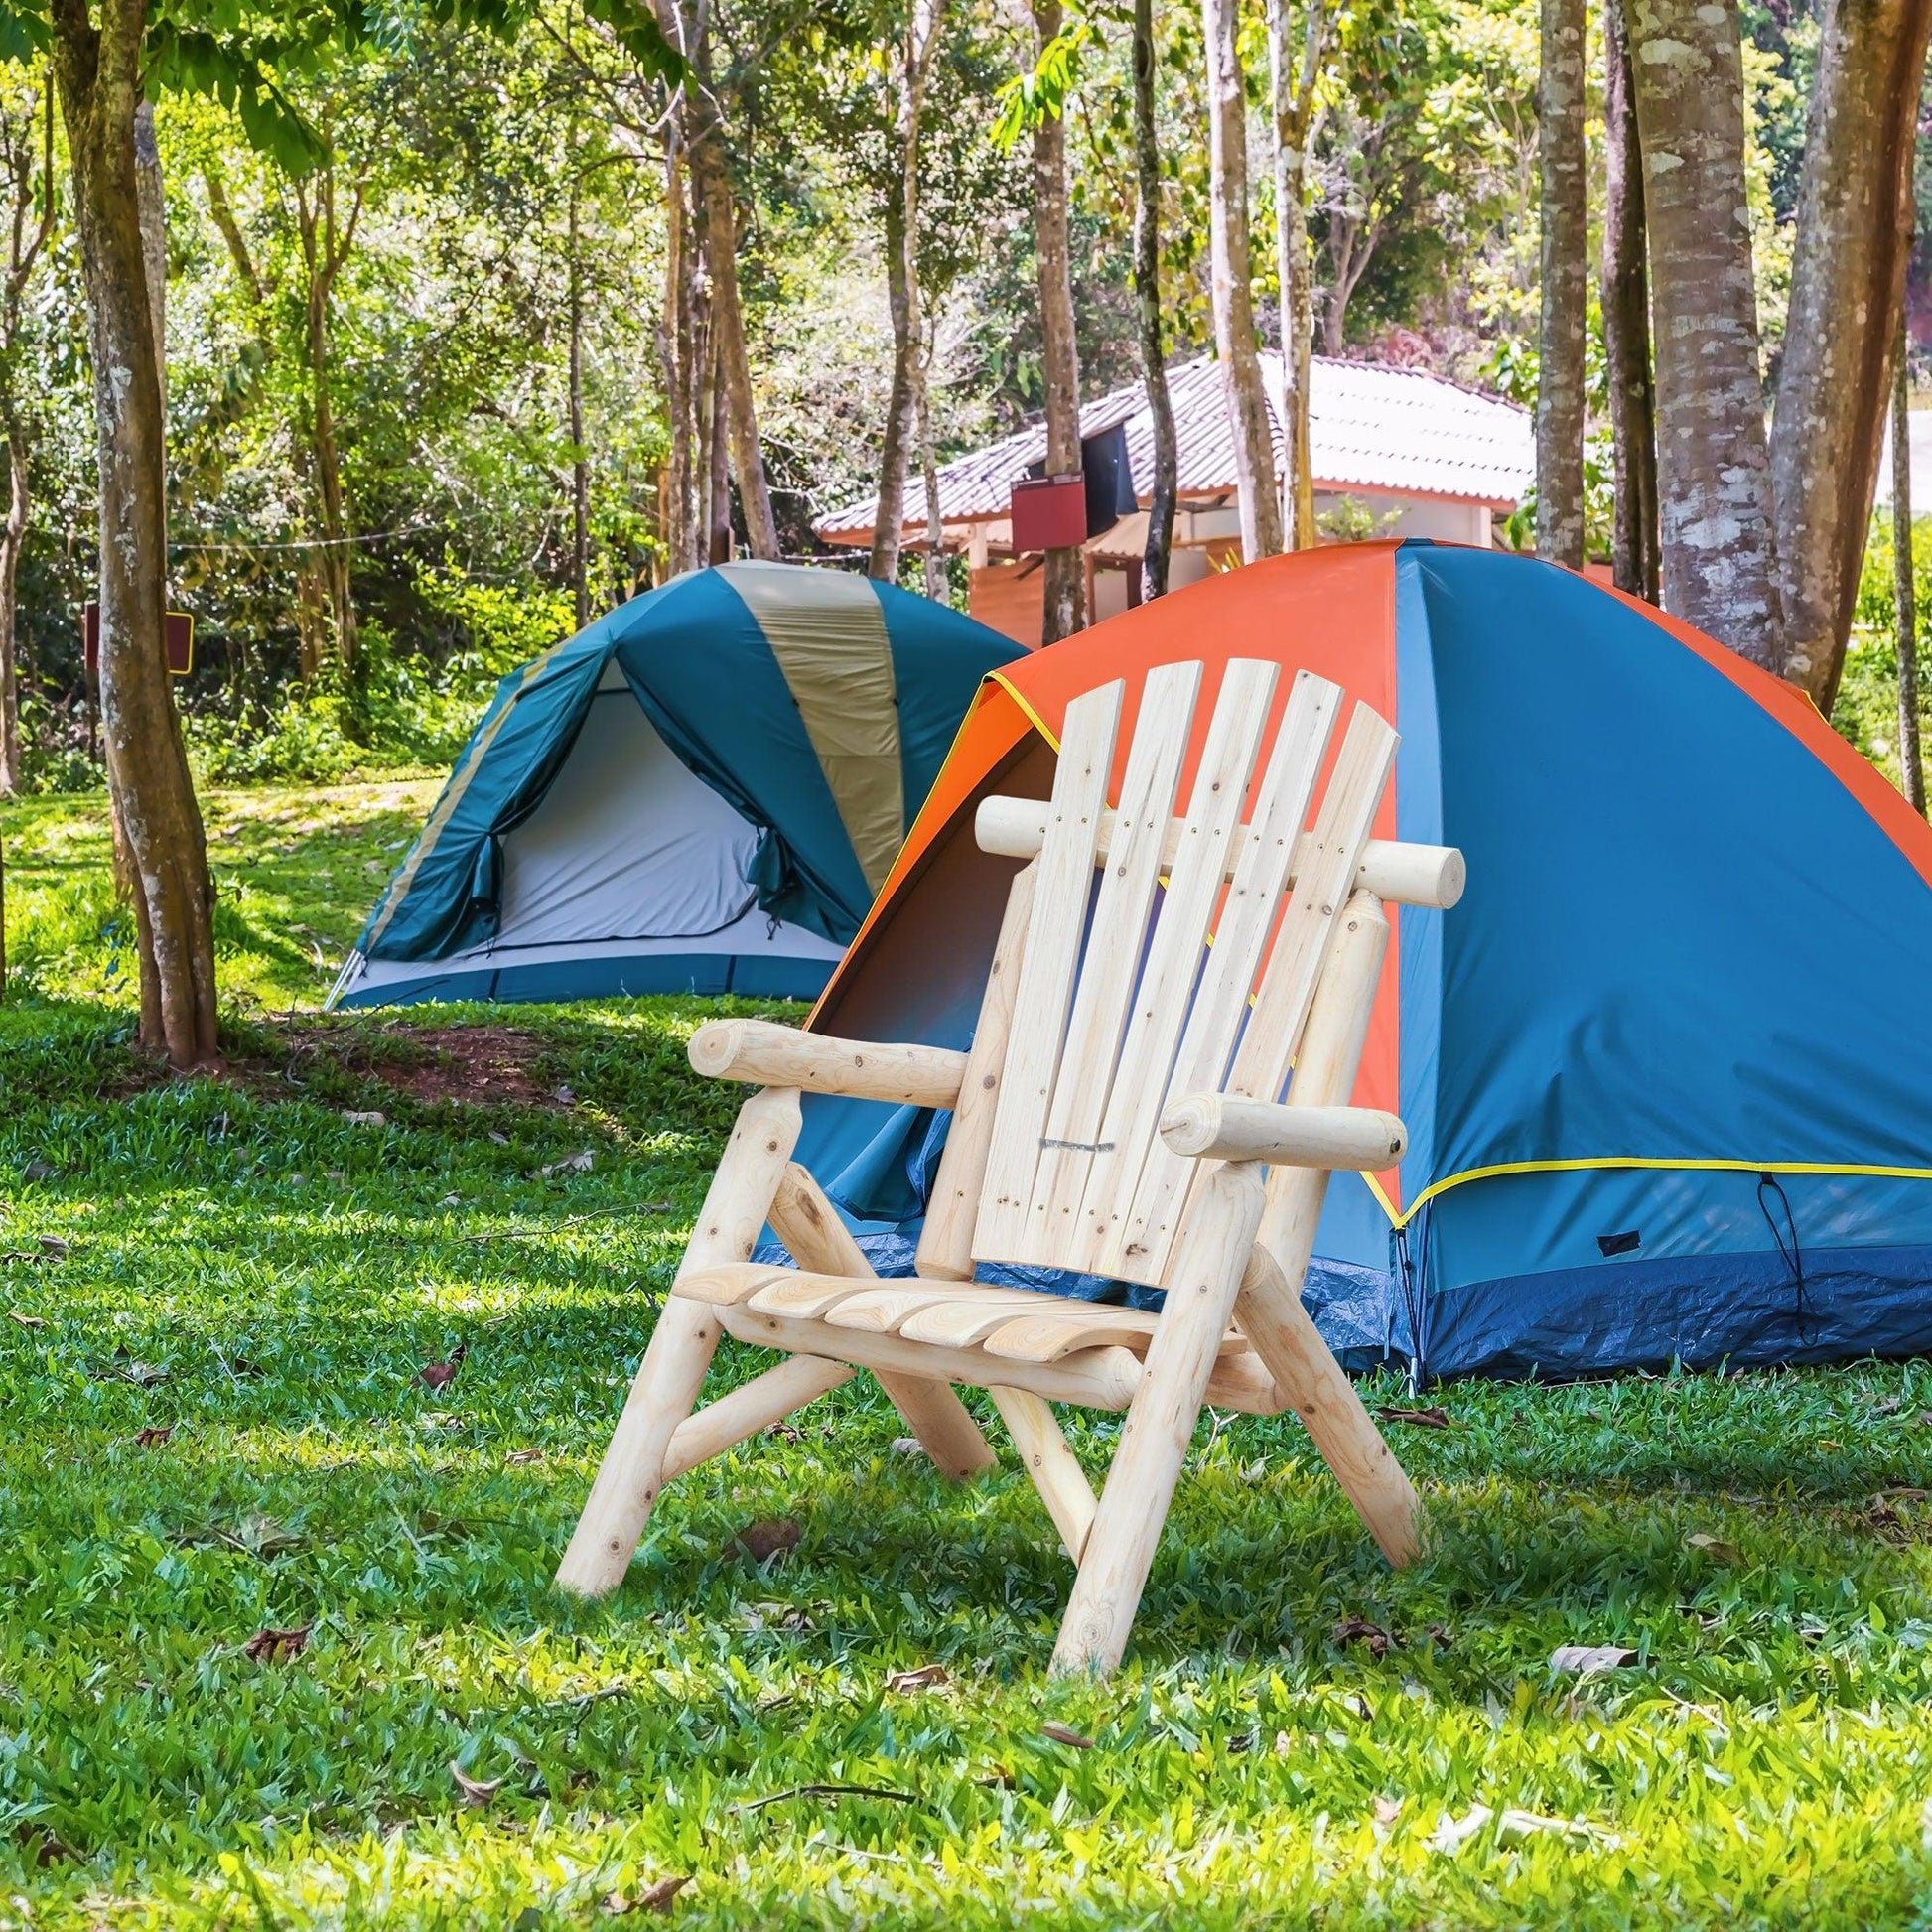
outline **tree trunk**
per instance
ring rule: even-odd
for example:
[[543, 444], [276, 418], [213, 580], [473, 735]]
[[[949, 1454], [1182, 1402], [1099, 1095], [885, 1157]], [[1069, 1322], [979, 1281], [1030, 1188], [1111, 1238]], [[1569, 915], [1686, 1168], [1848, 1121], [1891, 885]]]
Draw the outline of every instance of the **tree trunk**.
[[710, 336], [711, 367], [705, 406], [710, 458], [706, 494], [707, 524], [706, 561], [713, 566], [731, 561], [733, 553], [733, 529], [731, 513], [731, 412], [725, 351], [714, 309]]
[[1271, 0], [1268, 10], [1275, 136], [1275, 175], [1283, 374], [1284, 485], [1282, 495], [1286, 542], [1291, 549], [1312, 548], [1319, 539], [1314, 520], [1311, 413], [1313, 313], [1311, 252], [1307, 220], [1307, 173], [1316, 85], [1326, 32], [1326, 0], [1305, 0], [1304, 35], [1299, 74], [1293, 70], [1288, 36], [1288, 0]]
[[931, 417], [929, 371], [936, 350], [936, 322], [925, 327], [923, 345], [914, 365], [915, 381], [913, 404], [926, 514], [924, 547], [922, 560], [925, 595], [936, 602], [946, 602], [949, 596], [942, 510], [939, 498], [938, 468]]
[[1237, 44], [1238, 0], [1202, 0], [1210, 148], [1210, 289], [1216, 349], [1227, 387], [1243, 553], [1249, 563], [1283, 549], [1282, 510], [1277, 488], [1271, 426], [1258, 354], [1252, 305], [1252, 260], [1248, 196], [1246, 95]]
[[684, 101], [693, 121], [689, 146], [695, 204], [701, 208], [710, 297], [709, 320], [717, 363], [718, 407], [723, 411], [731, 474], [736, 480], [752, 556], [776, 561], [780, 550], [757, 421], [737, 270], [738, 233], [735, 202], [723, 130], [711, 100], [687, 88]]
[[1926, 805], [1918, 712], [1918, 675], [1910, 435], [1909, 340], [1902, 301], [1895, 346], [1891, 409], [1895, 620], [1899, 756], [1903, 790], [1915, 810], [1924, 815]]
[[666, 287], [660, 338], [669, 425], [669, 446], [662, 510], [662, 533], [669, 573], [673, 576], [704, 567], [709, 532], [703, 509], [704, 483], [709, 468], [709, 439], [701, 433], [703, 393], [707, 383], [703, 353], [705, 299], [700, 255], [687, 195], [689, 174], [679, 123], [675, 116], [666, 124]]
[[1699, 0], [1632, 0], [1629, 24], [1655, 310], [1663, 599], [1666, 608], [1764, 668], [1776, 671], [1782, 656], [1768, 444], [1764, 422], [1750, 229], [1743, 176], [1742, 63], [1735, 9]]
[[1641, 155], [1632, 95], [1624, 0], [1604, 0], [1606, 176], [1600, 296], [1614, 469], [1612, 568], [1616, 588], [1655, 603], [1659, 595], [1658, 566], [1656, 431]]
[[[1079, 369], [1071, 280], [1068, 197], [1064, 120], [1057, 115], [1042, 115], [1034, 129], [1033, 144], [1036, 268], [1041, 317], [1046, 440], [1045, 463], [1047, 475], [1077, 474], [1083, 469], [1079, 433]], [[1085, 621], [1085, 554], [1078, 545], [1049, 549], [1044, 556], [1042, 643], [1050, 644], [1083, 628]], [[1062, 0], [1032, 0], [1036, 58], [1062, 29]]]
[[1142, 360], [1153, 434], [1153, 483], [1143, 567], [1142, 598], [1149, 601], [1167, 593], [1177, 489], [1177, 440], [1165, 366], [1166, 348], [1160, 286], [1160, 218], [1161, 181], [1156, 89], [1158, 59], [1151, 0], [1134, 0], [1133, 33], [1134, 135], [1137, 197], [1133, 236], [1134, 277]]
[[1585, 349], [1588, 250], [1585, 135], [1585, 0], [1542, 0], [1540, 69], [1537, 105], [1540, 172], [1540, 279], [1539, 375], [1535, 420], [1537, 461], [1536, 550], [1540, 557], [1578, 570], [1583, 566], [1585, 547], [1583, 457], [1586, 424]]
[[884, 219], [889, 310], [894, 348], [875, 524], [867, 573], [878, 581], [897, 582], [900, 552], [911, 433], [912, 362], [917, 350], [910, 332], [910, 293], [907, 285], [903, 196], [890, 198]]
[[17, 430], [8, 436], [9, 505], [4, 527], [0, 527], [0, 796], [18, 792], [23, 781], [18, 715], [19, 693], [16, 634], [18, 571], [29, 511], [29, 483], [25, 454]]
[[111, 792], [136, 866], [135, 913], [143, 962], [141, 1037], [182, 1069], [218, 1057], [210, 888], [204, 829], [174, 709], [165, 656], [166, 521], [162, 388], [138, 203], [134, 134], [145, 15], [141, 0], [105, 0], [96, 31], [76, 0], [61, 0], [55, 12], [55, 64], [69, 137], [80, 257], [88, 302], [97, 426], [101, 719]]
[[583, 301], [580, 220], [581, 178], [574, 173], [570, 197], [568, 231], [569, 320], [568, 413], [572, 450], [572, 573], [576, 627], [581, 631], [590, 621], [588, 571], [589, 531], [589, 477], [585, 435], [583, 365]]
[[1838, 686], [1872, 505], [1885, 410], [1885, 375], [1904, 280], [1911, 231], [1900, 218], [1907, 201], [1932, 11], [1932, 0], [1835, 0], [1826, 8], [1812, 92], [1796, 221], [1791, 290], [1771, 444], [1784, 648], [1781, 669], [1829, 713]]

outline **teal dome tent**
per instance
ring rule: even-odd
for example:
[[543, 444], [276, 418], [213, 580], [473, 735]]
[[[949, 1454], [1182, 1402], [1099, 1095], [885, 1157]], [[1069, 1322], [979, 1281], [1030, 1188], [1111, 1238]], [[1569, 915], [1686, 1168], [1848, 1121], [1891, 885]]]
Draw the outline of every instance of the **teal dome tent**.
[[438, 999], [552, 1000], [665, 991], [813, 998], [857, 929], [937, 772], [983, 675], [1021, 653], [1008, 639], [926, 599], [841, 571], [739, 562], [687, 575], [630, 602], [504, 678], [338, 979], [331, 1005], [361, 1006]]

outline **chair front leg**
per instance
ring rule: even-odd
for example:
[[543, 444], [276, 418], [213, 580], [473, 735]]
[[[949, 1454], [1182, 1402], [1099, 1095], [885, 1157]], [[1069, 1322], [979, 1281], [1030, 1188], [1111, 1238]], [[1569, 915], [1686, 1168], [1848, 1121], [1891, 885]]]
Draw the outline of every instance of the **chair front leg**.
[[[704, 1303], [668, 1296], [575, 1533], [557, 1573], [558, 1587], [583, 1597], [601, 1597], [621, 1583], [662, 1485], [665, 1455], [673, 1434], [691, 1412], [722, 1331], [716, 1311]], [[712, 1182], [678, 1274], [750, 1259], [801, 1128], [799, 1097], [796, 1089], [763, 1089], [746, 1101]]]
[[1055, 1672], [1110, 1672], [1124, 1653], [1170, 1505], [1238, 1294], [1266, 1197], [1259, 1174], [1250, 1164], [1228, 1164], [1211, 1173], [1176, 1251], [1162, 1312], [1081, 1558], [1052, 1660]]

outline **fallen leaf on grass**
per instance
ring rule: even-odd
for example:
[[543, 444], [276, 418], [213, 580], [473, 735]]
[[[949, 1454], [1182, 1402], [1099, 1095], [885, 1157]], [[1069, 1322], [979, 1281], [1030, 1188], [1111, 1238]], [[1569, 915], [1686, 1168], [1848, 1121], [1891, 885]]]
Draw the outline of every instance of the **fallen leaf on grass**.
[[349, 1125], [379, 1128], [388, 1125], [386, 1114], [379, 1110], [345, 1110], [342, 1116], [343, 1120]]
[[22, 1823], [16, 1828], [14, 1836], [30, 1865], [44, 1869], [57, 1863], [78, 1861], [83, 1855], [52, 1832], [31, 1823]]
[[1622, 1842], [1617, 1835], [1587, 1821], [1549, 1817], [1518, 1808], [1506, 1808], [1499, 1814], [1488, 1806], [1477, 1803], [1459, 1820], [1444, 1813], [1430, 1844], [1438, 1852], [1452, 1854], [1493, 1821], [1499, 1838], [1523, 1838], [1547, 1833], [1615, 1845]]
[[64, 1260], [71, 1253], [70, 1244], [64, 1238], [49, 1233], [37, 1237], [37, 1246], [42, 1255], [52, 1260]]
[[1041, 1734], [1053, 1742], [1077, 1749], [1085, 1750], [1094, 1748], [1094, 1740], [1067, 1726], [1054, 1722], [1048, 1722], [1041, 1725]]
[[297, 1547], [302, 1543], [302, 1536], [263, 1512], [251, 1512], [243, 1518], [232, 1535], [224, 1534], [224, 1540], [258, 1558], [266, 1558]]
[[1451, 1633], [1445, 1625], [1439, 1622], [1433, 1622], [1426, 1626], [1426, 1633], [1438, 1648], [1446, 1650], [1452, 1646], [1453, 1640]]
[[738, 1533], [733, 1544], [755, 1563], [762, 1564], [795, 1548], [801, 1540], [802, 1532], [798, 1524], [785, 1518], [753, 1523]]
[[1714, 1563], [1728, 1565], [1739, 1561], [1739, 1554], [1735, 1547], [1726, 1541], [1699, 1531], [1686, 1538], [1688, 1547], [1701, 1551]]
[[482, 1808], [488, 1806], [501, 1787], [502, 1779], [484, 1781], [471, 1778], [456, 1760], [450, 1760], [449, 1769], [467, 1805]]
[[444, 1388], [454, 1381], [467, 1355], [468, 1349], [467, 1344], [461, 1344], [452, 1349], [447, 1360], [428, 1363], [419, 1372], [419, 1379], [432, 1390]]
[[685, 1874], [658, 1879], [630, 1896], [615, 1891], [608, 1893], [602, 1902], [602, 1909], [606, 1914], [616, 1916], [639, 1911], [660, 1913], [668, 1910], [675, 1897], [691, 1881]]
[[1404, 1423], [1419, 1427], [1434, 1429], [1447, 1429], [1454, 1426], [1454, 1419], [1442, 1407], [1433, 1405], [1425, 1408], [1386, 1406], [1379, 1407], [1375, 1413], [1382, 1421], [1393, 1423]]
[[1468, 1840], [1483, 1830], [1494, 1818], [1493, 1808], [1476, 1803], [1460, 1818], [1453, 1818], [1447, 1811], [1442, 1814], [1436, 1830], [1429, 1841], [1432, 1850], [1445, 1854], [1453, 1854]]
[[1638, 1651], [1615, 1645], [1563, 1645], [1552, 1653], [1550, 1664], [1554, 1672], [1587, 1676], [1629, 1666], [1638, 1662]]
[[506, 1454], [504, 1460], [506, 1466], [518, 1466], [537, 1462], [543, 1459], [545, 1451], [539, 1448], [527, 1448], [511, 1450]]
[[305, 1651], [313, 1624], [285, 1628], [263, 1627], [242, 1646], [243, 1654], [257, 1663], [277, 1664], [288, 1662]]
[[908, 1693], [945, 1686], [950, 1680], [945, 1666], [935, 1663], [913, 1669], [892, 1673], [886, 1679], [886, 1690], [893, 1693]]
[[1398, 1641], [1387, 1631], [1372, 1622], [1357, 1616], [1349, 1616], [1338, 1622], [1331, 1631], [1331, 1639], [1337, 1646], [1344, 1647], [1357, 1642], [1365, 1643], [1373, 1660], [1381, 1660]]
[[28, 1163], [21, 1171], [21, 1176], [24, 1181], [34, 1183], [50, 1180], [57, 1177], [59, 1170], [42, 1160], [36, 1159]]
[[891, 1449], [894, 1454], [911, 1456], [923, 1456], [926, 1452], [923, 1445], [915, 1437], [900, 1437], [893, 1440]]
[[1373, 1811], [1376, 1824], [1385, 1826], [1392, 1824], [1399, 1815], [1403, 1807], [1404, 1799], [1379, 1796], [1374, 1800]]
[[136, 1432], [133, 1439], [135, 1446], [143, 1449], [163, 1446], [170, 1441], [174, 1432], [174, 1425], [146, 1427]]
[[584, 1149], [539, 1169], [536, 1175], [541, 1178], [549, 1178], [561, 1173], [586, 1173], [593, 1171], [595, 1161], [594, 1152], [589, 1149]]
[[45, 1317], [26, 1314], [16, 1310], [8, 1310], [8, 1318], [24, 1329], [40, 1329], [48, 1326]]

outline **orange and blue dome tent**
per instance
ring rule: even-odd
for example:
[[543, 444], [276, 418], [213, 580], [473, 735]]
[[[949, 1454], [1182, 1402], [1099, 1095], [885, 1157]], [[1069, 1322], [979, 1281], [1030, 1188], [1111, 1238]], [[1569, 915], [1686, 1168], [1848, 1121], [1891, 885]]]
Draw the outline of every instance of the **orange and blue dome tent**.
[[[1397, 928], [1355, 1100], [1401, 1112], [1411, 1137], [1399, 1170], [1334, 1179], [1307, 1292], [1309, 1307], [1350, 1366], [1400, 1361], [1421, 1374], [1576, 1374], [1639, 1365], [1789, 1362], [1932, 1348], [1932, 831], [1800, 694], [1657, 610], [1526, 557], [1407, 541], [1305, 551], [1208, 580], [989, 674], [879, 898], [814, 1013], [813, 1027], [836, 1035], [967, 1043], [1014, 863], [978, 851], [972, 818], [986, 794], [1046, 795], [1066, 702], [1099, 682], [1127, 679], [1126, 745], [1143, 677], [1159, 663], [1202, 658], [1211, 690], [1230, 656], [1265, 654], [1335, 680], [1396, 722], [1402, 745], [1378, 836], [1462, 848], [1468, 889], [1452, 911], [1390, 907]], [[905, 1272], [946, 1118], [845, 1101], [810, 1102], [804, 1150], [884, 1272]], [[1127, 1294], [1106, 1282], [1060, 1278], [1067, 1293]]]

